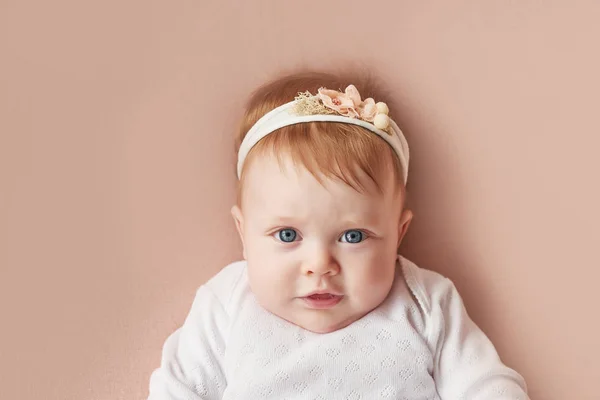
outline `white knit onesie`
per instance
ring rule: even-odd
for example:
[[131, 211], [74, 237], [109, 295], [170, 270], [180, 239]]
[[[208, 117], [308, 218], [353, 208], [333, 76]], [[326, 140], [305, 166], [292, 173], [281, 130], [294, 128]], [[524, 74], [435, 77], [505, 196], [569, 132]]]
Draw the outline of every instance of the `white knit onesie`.
[[373, 311], [345, 328], [328, 334], [316, 334], [294, 325], [270, 313], [259, 306], [249, 287], [245, 261], [230, 264], [199, 289], [185, 324], [165, 341], [161, 366], [151, 375], [149, 400], [217, 400], [303, 399], [310, 400], [356, 399], [457, 400], [528, 400], [524, 381], [519, 374], [502, 364], [492, 343], [467, 315], [460, 297], [451, 281], [434, 272], [422, 269], [403, 257], [399, 257], [395, 282], [387, 299]]

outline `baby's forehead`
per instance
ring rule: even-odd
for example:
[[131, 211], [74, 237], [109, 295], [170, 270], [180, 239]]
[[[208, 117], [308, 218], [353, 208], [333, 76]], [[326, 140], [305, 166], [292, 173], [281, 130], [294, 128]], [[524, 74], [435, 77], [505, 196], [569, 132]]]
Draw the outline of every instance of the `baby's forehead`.
[[[307, 164], [284, 153], [281, 153], [276, 155], [270, 154], [254, 158], [248, 166], [246, 177], [248, 184], [254, 184], [259, 186], [264, 186], [270, 183], [275, 183], [284, 186], [288, 189], [298, 186], [303, 186], [304, 188], [313, 187], [318, 190], [323, 188], [331, 190], [337, 188], [342, 185], [351, 188], [359, 184], [363, 186], [362, 190], [356, 190], [361, 193], [366, 193], [376, 190], [376, 186], [372, 179], [363, 171], [358, 170], [354, 170], [351, 178], [347, 171], [325, 169], [320, 168], [316, 165]], [[346, 178], [350, 183], [339, 177], [341, 176]]]
[[353, 178], [347, 175], [347, 182], [329, 171], [313, 170], [285, 155], [269, 155], [264, 157], [258, 157], [249, 162], [243, 181], [243, 190], [246, 196], [265, 203], [274, 203], [278, 201], [295, 202], [309, 201], [313, 202], [334, 203], [350, 202], [357, 207], [368, 208], [373, 202], [378, 203], [398, 197], [397, 185], [394, 181], [394, 174], [389, 172], [382, 185], [378, 186], [376, 182], [363, 171], [355, 171]]

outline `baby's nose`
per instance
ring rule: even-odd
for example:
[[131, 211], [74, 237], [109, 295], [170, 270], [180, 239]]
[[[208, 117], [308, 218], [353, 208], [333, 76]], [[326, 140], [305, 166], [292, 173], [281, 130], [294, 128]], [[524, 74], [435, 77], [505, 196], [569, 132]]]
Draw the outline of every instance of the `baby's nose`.
[[325, 251], [321, 251], [321, 252], [305, 262], [304, 265], [303, 272], [307, 275], [336, 275], [339, 273], [340, 269], [339, 265], [335, 259], [330, 253]]

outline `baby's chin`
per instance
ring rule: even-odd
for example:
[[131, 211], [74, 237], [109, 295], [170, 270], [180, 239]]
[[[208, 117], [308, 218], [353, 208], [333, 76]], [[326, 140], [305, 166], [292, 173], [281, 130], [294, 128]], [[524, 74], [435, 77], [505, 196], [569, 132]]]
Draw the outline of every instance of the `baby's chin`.
[[299, 309], [295, 306], [289, 307], [289, 305], [285, 306], [273, 307], [273, 304], [267, 301], [261, 302], [262, 299], [258, 298], [259, 304], [270, 313], [290, 323], [308, 331], [318, 334], [325, 334], [334, 332], [345, 328], [362, 318], [374, 309], [376, 306], [370, 309], [356, 310], [352, 310], [344, 309], [343, 302], [329, 310], [310, 310], [303, 308]]
[[309, 326], [302, 326], [302, 328], [317, 334], [326, 334], [334, 332], [341, 329], [345, 328], [354, 322], [356, 321], [354, 320], [346, 322], [339, 324], [332, 326], [317, 326], [313, 327]]
[[335, 321], [327, 320], [327, 318], [315, 320], [294, 320], [283, 318], [289, 322], [304, 329], [317, 334], [326, 334], [334, 332], [343, 329], [347, 327], [358, 320], [364, 316], [364, 314], [349, 317], [341, 321]]

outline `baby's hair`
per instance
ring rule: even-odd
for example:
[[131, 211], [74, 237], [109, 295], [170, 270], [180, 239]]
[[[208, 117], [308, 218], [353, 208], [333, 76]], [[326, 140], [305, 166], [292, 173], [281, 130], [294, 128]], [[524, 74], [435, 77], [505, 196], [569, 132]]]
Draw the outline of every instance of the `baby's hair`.
[[[241, 173], [238, 189], [238, 201], [239, 201], [244, 179], [244, 172], [255, 157], [271, 153], [276, 155], [281, 163], [281, 154], [290, 156], [294, 164], [305, 167], [321, 183], [323, 178], [338, 179], [360, 192], [365, 190], [365, 183], [358, 178], [360, 170], [367, 175], [381, 193], [385, 174], [391, 172], [400, 189], [404, 189], [402, 182], [402, 167], [392, 148], [382, 139], [373, 133], [357, 125], [333, 122], [312, 122], [286, 126], [265, 137], [250, 150]], [[236, 140], [236, 155], [245, 136], [252, 126], [264, 115], [275, 108], [291, 101], [301, 92], [308, 91], [315, 95], [320, 87], [342, 91], [350, 84], [355, 85], [363, 98], [371, 97], [379, 101], [385, 101], [384, 94], [377, 90], [375, 83], [367, 76], [345, 76], [314, 72], [304, 72], [281, 77], [262, 86], [253, 93], [248, 101]]]

